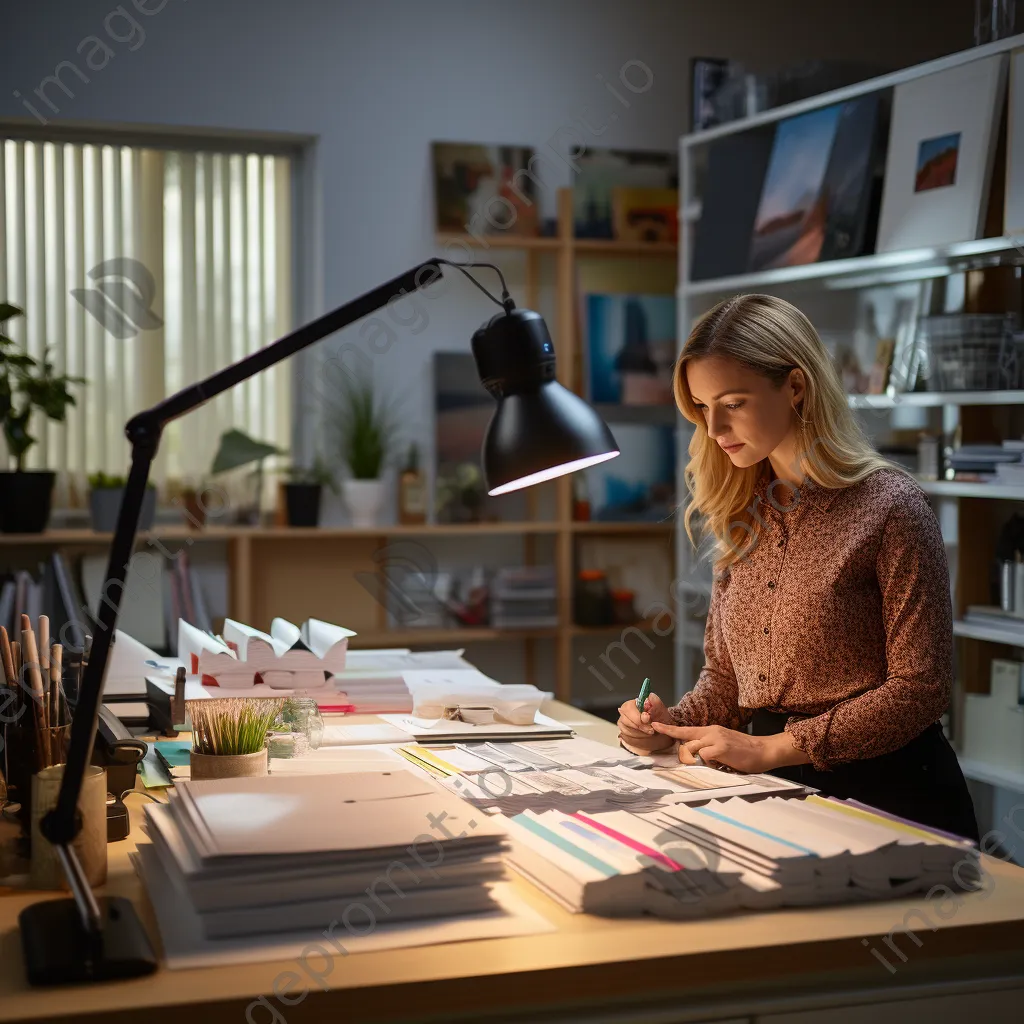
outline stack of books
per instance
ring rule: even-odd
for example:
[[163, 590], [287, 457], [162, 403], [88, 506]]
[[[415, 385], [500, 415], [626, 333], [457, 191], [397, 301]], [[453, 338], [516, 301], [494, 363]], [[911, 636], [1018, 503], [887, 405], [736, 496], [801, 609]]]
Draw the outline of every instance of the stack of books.
[[169, 793], [169, 803], [146, 805], [146, 830], [151, 842], [140, 845], [136, 861], [148, 890], [162, 889], [163, 899], [153, 899], [161, 932], [180, 930], [180, 919], [187, 919], [205, 940], [259, 940], [264, 936], [320, 931], [333, 919], [340, 919], [355, 905], [372, 905], [388, 924], [491, 912], [496, 908], [490, 889], [504, 877], [503, 853], [508, 845], [504, 828], [410, 772], [397, 770], [325, 776], [291, 776], [180, 782]]
[[601, 813], [523, 812], [508, 820], [514, 846], [509, 858], [515, 868], [571, 911], [619, 915], [646, 913], [673, 918], [692, 918], [728, 912], [891, 898], [926, 891], [939, 884], [960, 890], [979, 888], [978, 857], [971, 842], [887, 815], [853, 802], [810, 796], [803, 799], [772, 797], [754, 802], [734, 798], [698, 807], [677, 804], [639, 815], [622, 810]]

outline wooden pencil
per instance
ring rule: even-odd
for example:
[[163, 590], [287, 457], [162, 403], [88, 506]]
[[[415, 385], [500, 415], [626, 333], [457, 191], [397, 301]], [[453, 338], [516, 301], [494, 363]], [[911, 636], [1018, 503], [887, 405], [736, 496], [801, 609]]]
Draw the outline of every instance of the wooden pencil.
[[62, 644], [54, 643], [51, 648], [51, 691], [53, 695], [52, 703], [55, 710], [55, 726], [54, 735], [55, 755], [53, 763], [58, 764], [63, 763], [63, 735], [62, 728], [65, 724], [63, 711], [62, 664]]
[[37, 740], [37, 768], [48, 767], [48, 735], [45, 724], [45, 696], [43, 692], [36, 637], [31, 625], [30, 617], [26, 614], [22, 614], [22, 643], [24, 662], [24, 670], [29, 679], [34, 705], [35, 725]]
[[49, 625], [48, 615], [40, 615], [38, 622], [38, 645], [41, 681], [43, 690], [44, 724], [49, 738], [54, 711], [50, 699], [50, 677], [49, 656], [50, 652]]
[[13, 653], [6, 627], [0, 626], [0, 657], [7, 686], [18, 695], [19, 689], [14, 664]]

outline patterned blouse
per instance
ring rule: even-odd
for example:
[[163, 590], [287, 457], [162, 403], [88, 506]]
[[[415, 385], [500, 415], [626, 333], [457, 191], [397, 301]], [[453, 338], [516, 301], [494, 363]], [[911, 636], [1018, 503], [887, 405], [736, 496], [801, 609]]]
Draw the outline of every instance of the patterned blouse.
[[909, 476], [882, 468], [855, 485], [831, 490], [807, 482], [786, 506], [769, 489], [766, 478], [757, 489], [751, 511], [764, 524], [752, 548], [714, 581], [704, 643], [705, 663], [695, 686], [670, 712], [679, 725], [720, 725], [741, 729], [750, 719], [752, 709], [765, 708], [810, 717], [790, 718], [785, 731], [820, 771], [843, 762], [874, 757], [901, 748], [939, 718], [947, 706], [953, 675], [952, 613], [948, 567], [939, 524], [925, 494]]

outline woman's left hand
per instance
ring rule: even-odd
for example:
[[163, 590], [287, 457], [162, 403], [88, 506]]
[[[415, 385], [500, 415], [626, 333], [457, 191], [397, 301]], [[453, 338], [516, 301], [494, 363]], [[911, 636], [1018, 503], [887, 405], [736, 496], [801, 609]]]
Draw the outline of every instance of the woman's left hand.
[[652, 727], [657, 731], [680, 741], [679, 758], [683, 763], [694, 764], [697, 753], [706, 764], [716, 762], [745, 773], [761, 773], [784, 765], [807, 763], [807, 757], [794, 746], [790, 737], [785, 732], [769, 736], [757, 736], [719, 726], [697, 727], [681, 727], [652, 722]]

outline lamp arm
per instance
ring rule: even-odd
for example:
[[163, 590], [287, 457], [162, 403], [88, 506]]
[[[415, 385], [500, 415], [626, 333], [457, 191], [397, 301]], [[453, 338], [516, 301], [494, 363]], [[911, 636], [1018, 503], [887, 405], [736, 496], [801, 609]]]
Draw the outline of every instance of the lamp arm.
[[[70, 857], [75, 855], [70, 845], [80, 829], [77, 806], [96, 733], [105, 672], [150, 471], [164, 426], [231, 388], [408, 293], [434, 283], [441, 275], [440, 260], [429, 260], [200, 381], [189, 386], [133, 417], [125, 427], [132, 446], [132, 461], [113, 538], [98, 614], [98, 628], [82, 682], [71, 730], [68, 754], [56, 807], [39, 822], [42, 834], [57, 847], [65, 847]], [[77, 902], [84, 918], [93, 916]]]

